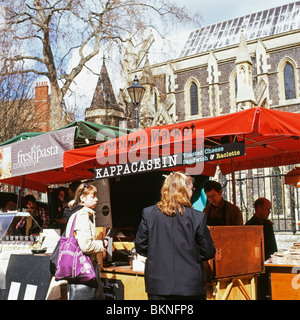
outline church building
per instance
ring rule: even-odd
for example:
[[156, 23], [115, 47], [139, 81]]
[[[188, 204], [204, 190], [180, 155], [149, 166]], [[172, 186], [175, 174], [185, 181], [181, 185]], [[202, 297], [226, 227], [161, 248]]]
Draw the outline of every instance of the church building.
[[[230, 20], [207, 26], [191, 31], [182, 51], [178, 58], [150, 66], [147, 57], [143, 66], [139, 66], [130, 56], [140, 54], [132, 48], [128, 49], [126, 59], [128, 72], [125, 76], [130, 81], [137, 75], [140, 83], [147, 89], [140, 108], [140, 126], [143, 127], [221, 115], [257, 106], [300, 113], [300, 84], [299, 80], [300, 72], [300, 1], [292, 3]], [[124, 105], [126, 98], [122, 97], [118, 102], [120, 106]], [[127, 82], [128, 87], [132, 82]]]

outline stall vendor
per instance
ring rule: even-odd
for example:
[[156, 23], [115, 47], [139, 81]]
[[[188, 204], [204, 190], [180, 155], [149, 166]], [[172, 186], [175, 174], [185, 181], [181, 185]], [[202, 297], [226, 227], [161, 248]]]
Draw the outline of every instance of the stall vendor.
[[[32, 225], [29, 230], [29, 234], [37, 234], [41, 232], [43, 228], [47, 227], [49, 223], [49, 217], [48, 213], [46, 209], [37, 205], [35, 197], [32, 195], [26, 195], [24, 198], [23, 202], [24, 206], [33, 218]], [[17, 225], [16, 228], [18, 230], [23, 230], [22, 234], [25, 234], [23, 229], [25, 228], [26, 223], [26, 219], [24, 216]]]
[[272, 221], [268, 219], [272, 206], [271, 202], [265, 198], [258, 198], [254, 204], [255, 212], [249, 221], [246, 222], [246, 225], [263, 225], [264, 239], [265, 260], [269, 259], [274, 252], [278, 252], [276, 239], [274, 234], [273, 225]]
[[222, 194], [222, 188], [220, 183], [216, 181], [210, 180], [204, 184], [204, 191], [210, 204], [205, 207], [203, 211], [207, 214], [207, 225], [212, 226], [220, 226], [239, 225], [243, 225], [243, 221], [241, 212], [239, 208], [235, 205], [223, 199]]

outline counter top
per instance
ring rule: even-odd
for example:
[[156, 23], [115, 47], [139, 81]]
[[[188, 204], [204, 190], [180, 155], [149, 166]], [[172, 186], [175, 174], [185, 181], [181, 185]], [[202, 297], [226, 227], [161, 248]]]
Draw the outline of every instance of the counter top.
[[293, 267], [298, 265], [288, 264], [280, 264], [276, 263], [278, 264], [272, 263], [265, 263], [264, 266], [267, 267]]
[[272, 263], [265, 263], [264, 266], [267, 267], [277, 267], [275, 268], [282, 267], [291, 268], [296, 267], [300, 267], [299, 263], [298, 265], [296, 264], [280, 264], [276, 263], [278, 264]]
[[107, 272], [112, 273], [121, 273], [125, 274], [140, 275], [144, 276], [144, 272], [138, 271], [133, 271], [133, 270], [131, 266], [111, 266], [109, 267], [104, 267], [99, 270], [103, 273]]

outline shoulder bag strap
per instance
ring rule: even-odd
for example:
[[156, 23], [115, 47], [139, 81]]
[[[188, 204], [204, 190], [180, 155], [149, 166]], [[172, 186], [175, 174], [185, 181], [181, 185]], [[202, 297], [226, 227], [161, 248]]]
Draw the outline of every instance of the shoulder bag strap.
[[74, 235], [75, 221], [76, 223], [77, 213], [73, 220], [71, 228], [69, 237], [73, 237]]

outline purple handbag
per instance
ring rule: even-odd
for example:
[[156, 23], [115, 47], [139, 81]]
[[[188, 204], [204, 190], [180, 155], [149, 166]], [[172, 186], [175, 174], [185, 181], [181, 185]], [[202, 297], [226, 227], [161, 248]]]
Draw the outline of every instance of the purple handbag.
[[61, 236], [60, 241], [59, 250], [55, 274], [55, 280], [67, 280], [71, 282], [81, 283], [85, 283], [90, 281], [96, 279], [95, 271], [89, 256], [85, 255], [81, 250], [79, 246], [77, 241], [74, 236], [74, 231], [75, 223], [77, 216], [76, 216], [73, 221], [69, 237]]

